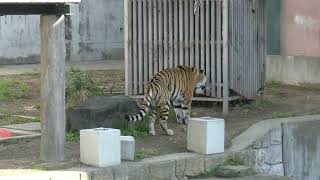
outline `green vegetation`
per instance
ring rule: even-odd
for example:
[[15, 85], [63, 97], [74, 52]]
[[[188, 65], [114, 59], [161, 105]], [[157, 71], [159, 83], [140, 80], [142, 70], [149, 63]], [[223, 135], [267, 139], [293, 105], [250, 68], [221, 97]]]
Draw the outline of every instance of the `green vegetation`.
[[200, 177], [210, 177], [215, 176], [216, 167], [215, 169], [209, 170], [207, 170], [203, 172], [201, 172]]
[[148, 129], [147, 127], [139, 126], [137, 127], [131, 128], [127, 128], [121, 129], [121, 135], [126, 136], [131, 136], [136, 137], [147, 136], [148, 134]]
[[121, 128], [121, 135], [125, 136], [129, 136], [138, 137], [148, 136], [148, 125], [149, 115], [147, 112], [146, 116], [145, 116], [143, 121], [139, 122], [137, 123], [139, 124], [135, 124], [134, 127]]
[[67, 106], [72, 106], [76, 105], [85, 100], [89, 97], [95, 95], [96, 95], [102, 91], [99, 87], [97, 82], [94, 80], [92, 72], [88, 71], [81, 71], [77, 69], [73, 68], [69, 68], [71, 69], [66, 73], [66, 85], [65, 94]]
[[27, 84], [21, 82], [15, 81], [10, 81], [0, 80], [0, 100], [6, 100], [12, 98], [20, 98], [28, 92], [29, 88], [27, 85]]
[[237, 108], [245, 112], [248, 112], [254, 110], [260, 110], [258, 109], [262, 110], [266, 108], [267, 107], [268, 107], [272, 106], [272, 102], [271, 102], [267, 100], [263, 100], [249, 101], [242, 100], [235, 102], [236, 104], [235, 103], [236, 108]]
[[66, 141], [74, 141], [72, 142], [76, 141], [79, 141], [80, 139], [80, 133], [78, 132], [69, 132], [67, 133], [66, 133], [65, 137]]
[[159, 155], [159, 152], [156, 150], [151, 149], [147, 149], [141, 148], [142, 149], [137, 149], [135, 152], [135, 158], [136, 160], [141, 159], [148, 158], [154, 156]]
[[227, 158], [223, 164], [224, 166], [229, 165], [234, 166], [245, 165], [245, 163], [244, 159], [239, 156], [231, 156]]
[[274, 80], [270, 79], [272, 80], [268, 80], [266, 83], [267, 87], [277, 87], [282, 86], [285, 84], [283, 82]]
[[207, 170], [201, 173], [200, 176], [203, 177], [210, 177], [215, 176], [217, 169], [223, 166], [227, 166], [228, 165], [234, 166], [245, 165], [245, 160], [241, 157], [237, 155], [235, 155], [231, 156], [227, 157], [227, 158], [223, 163], [219, 164], [210, 170]]

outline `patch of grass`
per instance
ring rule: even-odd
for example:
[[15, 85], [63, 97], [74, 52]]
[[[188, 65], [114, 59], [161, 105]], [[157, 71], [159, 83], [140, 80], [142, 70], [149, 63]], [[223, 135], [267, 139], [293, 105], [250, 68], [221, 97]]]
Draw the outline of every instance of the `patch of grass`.
[[126, 136], [140, 137], [147, 136], [148, 134], [148, 128], [144, 126], [136, 126], [138, 127], [131, 128], [127, 128], [121, 129], [121, 135]]
[[262, 110], [266, 108], [267, 107], [268, 107], [272, 106], [272, 102], [267, 100], [263, 100], [249, 101], [242, 100], [242, 101], [235, 102], [238, 103], [234, 106], [236, 106], [236, 108], [240, 109], [245, 112], [249, 112], [249, 111], [261, 109]]
[[274, 112], [273, 111], [272, 116], [273, 119], [280, 118], [293, 117], [296, 115], [294, 113], [290, 112]]
[[148, 124], [150, 116], [149, 115], [149, 111], [145, 116], [143, 120], [139, 122], [136, 123], [138, 124], [134, 124], [134, 127], [120, 128], [121, 132], [121, 135], [125, 136], [142, 137], [147, 136], [149, 135]]
[[228, 157], [223, 164], [225, 166], [229, 165], [234, 166], [245, 165], [245, 163], [244, 159], [237, 156], [233, 156], [235, 157]]
[[13, 80], [15, 81], [10, 81], [0, 80], [0, 100], [5, 100], [13, 98], [20, 98], [28, 92], [29, 88], [27, 84], [20, 82]]
[[213, 170], [207, 170], [203, 172], [201, 172], [200, 177], [210, 177], [215, 176], [215, 169], [211, 169]]
[[67, 132], [65, 136], [66, 141], [71, 141], [75, 142], [80, 140], [80, 133], [78, 132]]
[[142, 149], [137, 149], [135, 152], [135, 158], [136, 160], [141, 159], [148, 158], [154, 156], [159, 155], [159, 152], [156, 150], [151, 149], [147, 149], [141, 148]]
[[99, 94], [102, 90], [99, 87], [96, 81], [94, 80], [93, 75], [91, 71], [81, 71], [72, 67], [71, 67], [69, 71], [66, 74], [66, 85], [65, 94], [67, 106], [72, 106], [76, 105], [85, 100], [89, 97], [95, 95]]
[[271, 79], [266, 82], [267, 87], [277, 87], [285, 85], [283, 82]]
[[41, 118], [35, 117], [31, 119], [31, 122], [40, 122], [41, 120], [39, 119]]
[[40, 122], [40, 118], [39, 117], [35, 117], [19, 115], [13, 115], [11, 111], [7, 109], [1, 108], [0, 109], [0, 125], [17, 124], [32, 122]]

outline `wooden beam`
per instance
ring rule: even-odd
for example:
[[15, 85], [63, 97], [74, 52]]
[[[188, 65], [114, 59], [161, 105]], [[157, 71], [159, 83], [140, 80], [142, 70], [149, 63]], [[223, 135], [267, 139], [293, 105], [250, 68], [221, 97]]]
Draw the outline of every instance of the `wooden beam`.
[[19, 3], [21, 4], [17, 4], [11, 3], [13, 4], [7, 3], [9, 4], [1, 4], [0, 7], [0, 16], [7, 15], [35, 15], [39, 14], [44, 15], [53, 15], [66, 14], [70, 13], [70, 5], [61, 3], [52, 4], [54, 3], [46, 4], [33, 4], [31, 3], [27, 4]]
[[65, 54], [64, 31], [64, 16], [55, 16], [52, 15], [48, 16], [40, 16], [41, 40], [41, 128], [42, 132], [41, 141], [41, 148], [40, 159], [46, 161], [60, 161], [64, 160], [65, 130], [65, 87], [64, 83], [65, 73]]

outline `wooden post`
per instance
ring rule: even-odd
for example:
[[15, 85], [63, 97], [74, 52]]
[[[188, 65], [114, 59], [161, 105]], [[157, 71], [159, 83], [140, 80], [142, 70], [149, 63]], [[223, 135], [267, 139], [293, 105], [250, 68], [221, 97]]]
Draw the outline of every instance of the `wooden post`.
[[223, 17], [222, 35], [223, 39], [223, 61], [222, 65], [223, 75], [223, 114], [228, 114], [229, 110], [229, 87], [228, 82], [229, 84], [228, 71], [228, 29], [228, 0], [223, 0], [223, 5], [222, 3], [223, 11], [222, 15]]
[[[124, 4], [124, 42], [125, 62], [125, 95], [127, 96], [133, 92], [131, 92], [132, 88], [129, 87], [132, 87], [132, 70], [131, 72], [132, 66], [132, 42], [131, 37], [132, 39], [132, 34], [129, 28], [131, 28], [131, 21], [132, 23], [131, 15], [129, 15], [131, 11], [130, 0], [123, 0]], [[130, 62], [130, 66], [129, 64]]]
[[65, 18], [63, 15], [59, 16], [49, 15], [43, 15], [40, 17], [41, 39], [41, 122], [42, 135], [41, 138], [41, 148], [40, 159], [46, 161], [60, 161], [64, 160], [65, 130], [65, 87], [64, 83], [65, 73], [65, 63], [64, 22]]

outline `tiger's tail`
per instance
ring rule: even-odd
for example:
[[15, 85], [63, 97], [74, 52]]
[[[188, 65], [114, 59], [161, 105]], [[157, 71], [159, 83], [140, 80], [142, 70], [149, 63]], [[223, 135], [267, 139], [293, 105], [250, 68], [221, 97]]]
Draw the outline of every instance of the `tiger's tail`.
[[143, 103], [141, 108], [138, 114], [131, 116], [125, 115], [125, 119], [130, 122], [134, 122], [142, 120], [143, 118], [146, 114], [146, 112], [148, 112], [150, 105], [152, 96], [152, 92], [151, 88], [148, 88], [147, 93], [145, 94]]

